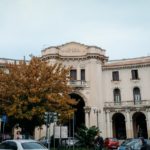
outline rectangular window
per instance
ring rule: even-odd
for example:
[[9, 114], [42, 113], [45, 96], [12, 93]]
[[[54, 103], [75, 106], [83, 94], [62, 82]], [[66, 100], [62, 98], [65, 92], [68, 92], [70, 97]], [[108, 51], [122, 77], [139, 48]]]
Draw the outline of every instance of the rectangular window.
[[84, 81], [85, 81], [85, 69], [81, 69], [81, 80]]
[[136, 80], [139, 79], [138, 74], [138, 70], [131, 70], [132, 76], [132, 80]]
[[77, 80], [77, 70], [73, 69], [75, 70], [70, 70], [70, 76], [71, 80]]
[[112, 77], [113, 81], [119, 81], [119, 71], [116, 71], [112, 72]]

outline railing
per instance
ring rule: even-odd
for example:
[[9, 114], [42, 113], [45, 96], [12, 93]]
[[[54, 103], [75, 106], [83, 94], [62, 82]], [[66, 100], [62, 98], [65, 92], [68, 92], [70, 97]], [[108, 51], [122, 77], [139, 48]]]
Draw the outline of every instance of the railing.
[[126, 106], [131, 107], [137, 107], [150, 106], [150, 100], [146, 100], [136, 101], [136, 103], [133, 99], [132, 101], [122, 101], [117, 103], [115, 102], [105, 102], [104, 105], [106, 107], [128, 107]]
[[88, 87], [89, 85], [90, 84], [86, 81], [82, 80], [70, 80], [69, 83], [70, 86], [75, 87]]

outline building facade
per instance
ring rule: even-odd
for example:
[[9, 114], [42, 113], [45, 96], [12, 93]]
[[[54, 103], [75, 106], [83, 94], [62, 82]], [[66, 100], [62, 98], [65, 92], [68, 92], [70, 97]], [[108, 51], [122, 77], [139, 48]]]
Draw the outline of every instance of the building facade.
[[70, 73], [71, 79], [69, 84], [75, 88], [74, 92], [70, 94], [73, 98], [80, 99], [78, 103], [82, 103], [78, 107], [80, 110], [76, 114], [76, 123], [77, 126], [85, 121], [86, 126], [90, 127], [94, 125], [98, 127], [101, 131], [104, 137], [115, 137], [120, 139], [136, 137], [143, 136], [146, 138], [150, 137], [150, 71], [150, 57], [145, 57], [112, 61], [109, 61], [107, 56], [105, 56], [105, 50], [95, 46], [89, 46], [74, 42], [70, 42], [60, 46], [53, 47], [49, 47], [43, 50], [42, 53], [41, 59], [50, 63], [62, 63], [67, 67], [72, 66]]
[[[58, 63], [62, 63], [64, 66], [69, 67], [71, 66], [70, 75], [71, 78], [69, 82], [70, 86], [74, 87], [74, 91], [70, 95], [71, 97], [76, 99], [78, 102], [77, 107], [76, 105], [77, 110], [75, 114], [74, 122], [75, 130], [83, 123], [88, 127], [93, 126], [93, 125], [98, 127], [102, 133], [102, 137], [115, 137], [121, 139], [143, 136], [146, 138], [150, 138], [150, 56], [130, 59], [125, 59], [119, 60], [109, 61], [105, 53], [105, 50], [95, 46], [90, 46], [74, 42], [70, 42], [63, 45], [58, 46], [54, 47], [49, 47], [42, 50], [41, 59], [50, 63], [51, 64]], [[18, 63], [14, 60], [0, 59], [0, 64], [6, 63], [8, 61], [14, 61], [14, 63]], [[68, 131], [72, 133], [71, 129]], [[40, 134], [41, 136], [41, 129]]]

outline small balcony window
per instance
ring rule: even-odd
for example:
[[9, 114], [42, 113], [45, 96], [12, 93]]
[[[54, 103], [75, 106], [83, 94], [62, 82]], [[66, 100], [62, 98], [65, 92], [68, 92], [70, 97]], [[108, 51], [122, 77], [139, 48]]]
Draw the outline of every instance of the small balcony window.
[[114, 103], [116, 104], [121, 103], [121, 98], [120, 89], [116, 88], [116, 90], [115, 88], [113, 92], [114, 94]]
[[142, 103], [141, 102], [141, 98], [140, 89], [137, 87], [136, 86], [133, 90], [134, 102], [136, 104]]

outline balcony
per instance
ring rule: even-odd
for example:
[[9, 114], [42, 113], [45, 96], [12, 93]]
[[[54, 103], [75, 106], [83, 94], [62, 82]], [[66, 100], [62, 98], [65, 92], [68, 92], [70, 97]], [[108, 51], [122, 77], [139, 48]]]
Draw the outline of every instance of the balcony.
[[82, 88], [90, 86], [88, 85], [90, 84], [86, 81], [82, 80], [71, 80], [70, 82], [69, 80], [69, 85], [73, 87]]
[[150, 100], [143, 100], [135, 102], [134, 101], [134, 100], [130, 101], [123, 101], [118, 103], [112, 102], [105, 102], [104, 105], [105, 108], [122, 108], [129, 107], [133, 108], [142, 107], [150, 107]]

